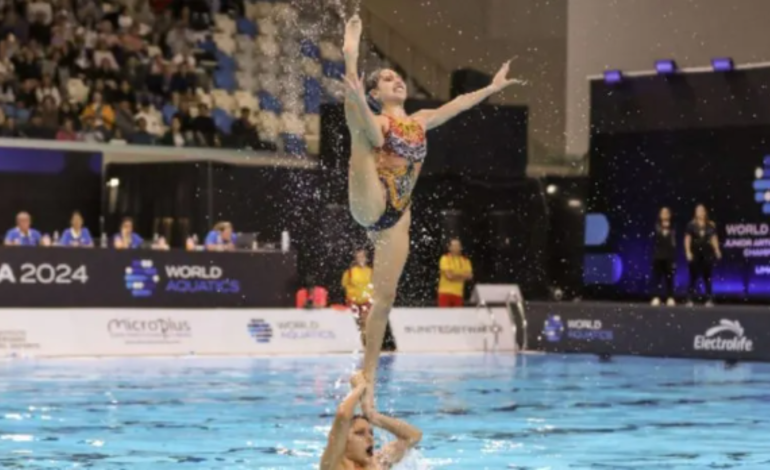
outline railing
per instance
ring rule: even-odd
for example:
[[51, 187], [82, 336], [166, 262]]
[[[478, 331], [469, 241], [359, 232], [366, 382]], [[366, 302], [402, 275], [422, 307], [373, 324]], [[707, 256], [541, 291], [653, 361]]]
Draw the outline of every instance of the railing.
[[422, 50], [396, 30], [390, 24], [364, 5], [361, 5], [361, 14], [363, 22], [366, 26], [365, 30], [369, 40], [382, 52], [389, 61], [406, 71], [408, 84], [412, 89], [423, 88], [435, 99], [446, 100], [450, 98], [451, 72], [450, 68], [439, 62], [433, 55]]
[[262, 166], [304, 168], [318, 168], [318, 162], [314, 159], [306, 159], [277, 152], [187, 147], [182, 148], [159, 146], [136, 145], [130, 144], [124, 145], [102, 144], [19, 138], [0, 138], [0, 151], [5, 148], [70, 151], [102, 153], [104, 164], [113, 163], [138, 163], [184, 161], [210, 161], [229, 164], [247, 166]]

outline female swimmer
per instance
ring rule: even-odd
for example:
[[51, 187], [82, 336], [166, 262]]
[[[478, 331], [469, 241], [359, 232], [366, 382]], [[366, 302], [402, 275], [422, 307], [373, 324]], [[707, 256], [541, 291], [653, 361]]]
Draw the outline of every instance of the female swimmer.
[[373, 288], [373, 303], [366, 325], [366, 341], [363, 370], [369, 385], [366, 401], [371, 401], [366, 408], [373, 408], [373, 393], [377, 367], [390, 310], [395, 300], [397, 285], [408, 257], [411, 195], [427, 153], [426, 132], [443, 124], [517, 81], [507, 78], [509, 63], [503, 65], [488, 87], [460, 96], [437, 109], [420, 111], [410, 116], [403, 110], [408, 91], [403, 80], [394, 70], [379, 70], [370, 75], [365, 84], [359, 76], [357, 66], [362, 26], [360, 18], [356, 15], [347, 22], [343, 50], [346, 66], [345, 114], [351, 137], [351, 155], [349, 165], [349, 202], [352, 215], [359, 224], [366, 228], [375, 248], [372, 280]]
[[[321, 460], [320, 470], [388, 470], [402, 460], [408, 451], [421, 441], [422, 435], [420, 430], [402, 421], [382, 415], [373, 410], [368, 413], [368, 417], [353, 414], [357, 405], [364, 395], [368, 384], [362, 373], [358, 372], [351, 380], [353, 389], [338, 407], [328, 439], [328, 443]], [[375, 451], [373, 427], [381, 428], [396, 436], [397, 440], [387, 444], [379, 451]]]

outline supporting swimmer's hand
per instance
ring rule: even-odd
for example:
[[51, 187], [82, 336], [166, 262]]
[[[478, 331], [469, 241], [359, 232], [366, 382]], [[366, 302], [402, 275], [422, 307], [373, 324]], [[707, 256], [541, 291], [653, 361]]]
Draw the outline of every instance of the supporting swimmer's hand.
[[361, 406], [363, 415], [371, 420], [377, 413], [374, 403], [374, 384], [369, 383], [362, 397]]
[[360, 40], [362, 33], [362, 21], [358, 14], [354, 14], [346, 23], [345, 34], [343, 48], [343, 54], [346, 56], [353, 56], [359, 54]]
[[362, 371], [358, 371], [352, 375], [350, 381], [351, 386], [353, 389], [357, 388], [362, 385], [367, 385], [367, 382], [365, 377]]
[[510, 69], [510, 65], [511, 61], [505, 62], [501, 68], [497, 73], [493, 79], [491, 86], [495, 92], [501, 91], [509, 86], [513, 84], [523, 84], [527, 83], [517, 79], [511, 79], [507, 78]]

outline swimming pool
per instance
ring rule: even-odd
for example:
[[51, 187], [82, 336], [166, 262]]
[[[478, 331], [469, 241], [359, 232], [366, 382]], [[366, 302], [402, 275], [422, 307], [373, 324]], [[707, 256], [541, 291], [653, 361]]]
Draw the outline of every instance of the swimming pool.
[[[740, 364], [729, 368], [718, 362], [632, 358], [618, 358], [606, 363], [590, 356], [523, 355], [403, 356], [384, 357], [380, 409], [393, 410], [425, 430], [422, 448], [401, 469], [639, 469], [770, 468], [770, 388], [770, 364]], [[341, 356], [314, 358], [218, 358], [13, 361], [0, 364], [0, 467], [46, 469], [315, 469], [338, 397], [347, 392], [347, 378], [356, 359]]]

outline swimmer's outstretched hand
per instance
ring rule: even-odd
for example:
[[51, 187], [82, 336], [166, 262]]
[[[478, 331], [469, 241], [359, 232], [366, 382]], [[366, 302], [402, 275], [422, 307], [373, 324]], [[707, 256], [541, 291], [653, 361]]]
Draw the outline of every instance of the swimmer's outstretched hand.
[[495, 92], [501, 91], [511, 85], [516, 84], [523, 85], [527, 83], [518, 79], [511, 79], [507, 78], [510, 68], [511, 60], [505, 62], [501, 68], [497, 73], [493, 79], [491, 86]]

